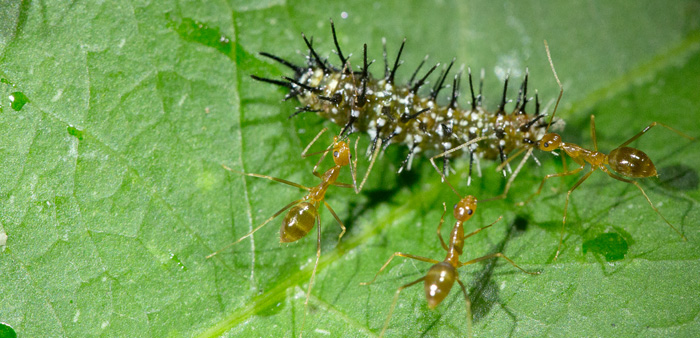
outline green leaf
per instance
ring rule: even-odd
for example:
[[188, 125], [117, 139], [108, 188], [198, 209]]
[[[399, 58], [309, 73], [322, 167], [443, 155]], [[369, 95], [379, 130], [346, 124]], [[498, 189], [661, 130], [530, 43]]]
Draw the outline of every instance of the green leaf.
[[[300, 152], [322, 127], [340, 128], [309, 113], [288, 121], [296, 102], [281, 102], [285, 90], [249, 79], [251, 74], [275, 78], [289, 71], [256, 54], [264, 50], [301, 64], [306, 49], [299, 33], [315, 36], [314, 46], [335, 63], [328, 19], [334, 18], [343, 52], [357, 64], [364, 42], [381, 69], [381, 37], [386, 37], [390, 57], [394, 55], [402, 38], [408, 38], [398, 79], [405, 82], [426, 53], [432, 62], [456, 61], [485, 71], [486, 107], [496, 108], [506, 72], [518, 84], [528, 66], [531, 83], [546, 104], [559, 93], [541, 42], [547, 38], [557, 72], [566, 90], [557, 114], [566, 122], [563, 139], [590, 147], [590, 114], [596, 114], [598, 147], [608, 152], [656, 120], [697, 137], [700, 126], [698, 87], [700, 80], [700, 6], [697, 1], [616, 3], [512, 2], [501, 4], [444, 1], [266, 2], [241, 0], [200, 5], [167, 2], [5, 2], [0, 8], [0, 228], [0, 330], [2, 337], [89, 336], [298, 336], [303, 323], [305, 294], [315, 259], [315, 235], [285, 246], [278, 243], [278, 221], [211, 259], [204, 257], [243, 235], [302, 194], [298, 189], [225, 171], [221, 164], [246, 172], [263, 174], [311, 185], [319, 181], [310, 174], [317, 158], [300, 159]], [[652, 210], [636, 188], [597, 172], [572, 194], [562, 255], [554, 262], [566, 192], [578, 178], [554, 179], [525, 207], [514, 206], [535, 191], [543, 175], [563, 170], [560, 159], [537, 151], [542, 167], [527, 163], [505, 201], [482, 203], [466, 230], [486, 225], [503, 215], [505, 220], [466, 241], [465, 260], [500, 251], [528, 270], [543, 271], [539, 276], [525, 275], [501, 259], [459, 269], [473, 304], [475, 336], [697, 336], [700, 332], [700, 260], [698, 168], [700, 163], [696, 144], [658, 126], [635, 142], [660, 168], [661, 178], [639, 180], [657, 209], [689, 239], [684, 241]], [[397, 288], [424, 275], [430, 264], [397, 257], [372, 286], [364, 286], [395, 250], [441, 260], [444, 254], [435, 235], [443, 204], [458, 201], [423, 158], [415, 159], [412, 172], [394, 174], [406, 149], [392, 145], [377, 164], [364, 191], [356, 196], [350, 189], [330, 188], [327, 199], [349, 230], [338, 244], [340, 230], [329, 213], [321, 211], [322, 253], [304, 327], [305, 336], [378, 336]], [[429, 310], [419, 285], [402, 291], [387, 336], [466, 336], [464, 299], [457, 289], [436, 310]], [[482, 163], [483, 176], [466, 187], [467, 161], [457, 161], [457, 190], [484, 199], [501, 193], [504, 184], [493, 163]], [[328, 134], [313, 148], [320, 149], [331, 141]], [[366, 160], [361, 157], [360, 174], [367, 168]], [[448, 214], [445, 229], [454, 221]]]

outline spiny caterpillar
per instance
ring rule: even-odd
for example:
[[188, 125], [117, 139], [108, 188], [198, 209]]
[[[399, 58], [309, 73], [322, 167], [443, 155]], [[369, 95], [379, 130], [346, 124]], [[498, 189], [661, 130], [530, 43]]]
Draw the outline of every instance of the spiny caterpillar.
[[[465, 147], [470, 159], [469, 180], [475, 159], [499, 159], [503, 164], [511, 150], [527, 148], [544, 135], [546, 124], [541, 119], [539, 98], [535, 94], [535, 113], [533, 117], [526, 113], [526, 104], [533, 99], [527, 97], [528, 72], [520, 86], [514, 109], [510, 113], [506, 112], [508, 78], [505, 79], [502, 99], [495, 113], [487, 111], [482, 105], [483, 71], [477, 96], [475, 92], [470, 68], [468, 74], [471, 99], [470, 105], [466, 110], [457, 105], [461, 76], [461, 71], [453, 77], [452, 92], [446, 105], [440, 105], [437, 100], [455, 59], [443, 70], [427, 96], [418, 95], [420, 88], [426, 84], [426, 79], [438, 68], [439, 63], [430, 68], [421, 78], [415, 80], [427, 57], [417, 67], [407, 84], [397, 85], [394, 79], [405, 43], [404, 39], [391, 70], [387, 61], [385, 42], [384, 47], [385, 72], [383, 78], [375, 78], [368, 72], [367, 45], [363, 46], [363, 64], [359, 71], [352, 71], [348, 58], [344, 56], [338, 43], [334, 25], [331, 19], [332, 35], [341, 65], [337, 67], [319, 56], [309, 39], [302, 33], [303, 38], [309, 50], [305, 66], [300, 66], [269, 53], [259, 52], [263, 56], [269, 58], [293, 70], [295, 75], [278, 80], [251, 75], [253, 79], [285, 87], [290, 90], [284, 100], [296, 97], [302, 105], [289, 118], [304, 112], [315, 112], [320, 116], [342, 126], [341, 136], [346, 133], [365, 132], [373, 139], [368, 153], [380, 150], [377, 146], [378, 141], [386, 147], [392, 143], [405, 144], [408, 148], [408, 154], [398, 170], [409, 169], [414, 155], [426, 151], [441, 153], [479, 137], [487, 137], [483, 142]], [[444, 155], [443, 160], [443, 172], [448, 173], [449, 155]], [[459, 156], [464, 150], [456, 148], [452, 156]]]

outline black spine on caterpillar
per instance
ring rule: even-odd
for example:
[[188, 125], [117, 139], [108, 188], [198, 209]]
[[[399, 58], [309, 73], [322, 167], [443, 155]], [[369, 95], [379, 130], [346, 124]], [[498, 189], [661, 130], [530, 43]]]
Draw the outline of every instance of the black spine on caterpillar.
[[[385, 75], [381, 78], [375, 78], [367, 71], [370, 65], [367, 61], [367, 44], [363, 48], [363, 62], [360, 71], [352, 71], [348, 59], [343, 55], [337, 40], [334, 24], [330, 21], [333, 37], [341, 67], [336, 67], [319, 56], [313, 46], [313, 41], [301, 34], [309, 51], [306, 66], [302, 67], [269, 53], [261, 52], [262, 56], [269, 58], [293, 70], [294, 76], [276, 80], [252, 75], [253, 79], [289, 88], [290, 92], [284, 99], [296, 97], [302, 105], [291, 117], [304, 112], [314, 112], [342, 127], [341, 135], [346, 133], [365, 132], [372, 138], [372, 144], [368, 153], [374, 152], [377, 142], [380, 138], [385, 147], [392, 143], [406, 144], [410, 152], [401, 165], [399, 172], [409, 163], [413, 155], [423, 152], [440, 153], [480, 136], [487, 136], [486, 140], [450, 154], [454, 158], [467, 151], [470, 159], [470, 175], [474, 159], [498, 159], [503, 162], [509, 153], [541, 138], [544, 134], [546, 123], [541, 121], [540, 106], [537, 96], [534, 116], [527, 115], [525, 108], [528, 102], [527, 85], [529, 75], [527, 71], [518, 93], [515, 107], [509, 114], [506, 110], [508, 77], [505, 81], [502, 99], [495, 113], [488, 112], [482, 105], [483, 72], [480, 80], [479, 94], [475, 96], [471, 70], [467, 71], [472, 104], [466, 109], [459, 107], [457, 102], [461, 71], [454, 77], [452, 94], [447, 105], [440, 106], [436, 101], [455, 59], [441, 72], [429, 95], [424, 97], [417, 94], [428, 78], [440, 65], [434, 65], [419, 79], [414, 82], [427, 58], [420, 63], [407, 84], [395, 85], [394, 80], [406, 39], [404, 39], [391, 69], [386, 58], [386, 47], [384, 43]], [[443, 170], [448, 171], [448, 156], [444, 157]]]

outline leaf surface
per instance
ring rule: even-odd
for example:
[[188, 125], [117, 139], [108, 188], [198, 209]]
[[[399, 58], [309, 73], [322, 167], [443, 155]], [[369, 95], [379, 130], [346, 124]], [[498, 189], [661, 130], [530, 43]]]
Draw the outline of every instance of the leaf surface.
[[[221, 165], [310, 185], [318, 181], [310, 174], [316, 159], [301, 159], [299, 153], [324, 125], [337, 134], [339, 128], [309, 113], [288, 121], [296, 102], [281, 102], [285, 90], [251, 80], [250, 75], [278, 78], [289, 71], [256, 54], [264, 50], [301, 64], [306, 51], [300, 32], [312, 37], [320, 53], [337, 64], [327, 18], [334, 18], [342, 50], [358, 66], [365, 42], [377, 73], [382, 67], [381, 37], [386, 37], [389, 56], [393, 58], [403, 37], [408, 38], [397, 80], [405, 82], [426, 53], [434, 63], [452, 60], [485, 71], [485, 105], [493, 110], [498, 103], [505, 74], [511, 73], [510, 99], [526, 68], [545, 105], [559, 94], [541, 42], [546, 39], [565, 92], [557, 114], [565, 121], [564, 140], [590, 147], [590, 114], [596, 114], [598, 147], [610, 151], [655, 120], [696, 136], [700, 125], [697, 85], [700, 81], [700, 5], [695, 1], [617, 3], [508, 2], [504, 4], [420, 1], [334, 3], [302, 1], [237, 1], [200, 4], [168, 2], [10, 2], [0, 10], [0, 229], [0, 333], [28, 337], [55, 336], [298, 336], [302, 324], [305, 292], [315, 257], [315, 234], [290, 245], [278, 244], [278, 219], [248, 239], [210, 260], [203, 257], [243, 235], [302, 194], [295, 188], [227, 172]], [[505, 220], [466, 241], [466, 260], [501, 250], [525, 269], [543, 271], [539, 276], [524, 275], [501, 259], [460, 269], [473, 304], [475, 336], [646, 336], [697, 336], [700, 332], [700, 262], [700, 224], [697, 145], [657, 126], [633, 144], [647, 152], [659, 168], [661, 178], [639, 180], [655, 207], [689, 239], [683, 242], [649, 206], [635, 187], [596, 173], [572, 194], [561, 258], [552, 260], [558, 241], [565, 194], [578, 178], [554, 179], [525, 207], [514, 206], [535, 191], [543, 175], [563, 170], [560, 159], [538, 152], [542, 167], [528, 162], [505, 201], [482, 203], [466, 229], [483, 226], [503, 215]], [[395, 175], [406, 149], [393, 145], [378, 162], [364, 191], [357, 196], [348, 189], [329, 189], [328, 200], [349, 230], [338, 245], [339, 228], [329, 213], [321, 211], [323, 251], [304, 329], [306, 336], [378, 336], [397, 288], [424, 275], [430, 264], [397, 258], [371, 286], [364, 286], [395, 250], [441, 260], [444, 255], [435, 234], [444, 202], [452, 206], [458, 199], [439, 179], [425, 158], [416, 158], [411, 172]], [[402, 291], [387, 336], [466, 336], [465, 303], [457, 289], [434, 311], [429, 310], [419, 286]], [[482, 162], [482, 176], [466, 187], [467, 162], [455, 161], [457, 172], [450, 177], [460, 192], [487, 198], [501, 193], [504, 184], [493, 163]], [[448, 214], [443, 237], [454, 220]], [[368, 164], [361, 157], [361, 174]]]

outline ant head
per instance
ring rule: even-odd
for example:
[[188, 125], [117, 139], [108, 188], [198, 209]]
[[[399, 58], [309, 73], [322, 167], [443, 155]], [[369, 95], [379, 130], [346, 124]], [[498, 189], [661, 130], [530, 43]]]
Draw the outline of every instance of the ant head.
[[351, 153], [350, 146], [346, 142], [341, 140], [336, 136], [334, 139], [334, 143], [332, 151], [333, 159], [336, 165], [342, 166], [346, 166], [350, 163]]
[[468, 195], [460, 200], [457, 204], [454, 205], [453, 216], [454, 214], [455, 219], [461, 222], [465, 222], [473, 216], [476, 210], [477, 204], [477, 200], [473, 195]]
[[561, 144], [561, 138], [559, 134], [553, 133], [547, 133], [539, 142], [538, 140], [537, 145], [540, 150], [550, 152], [554, 150], [559, 148]]

